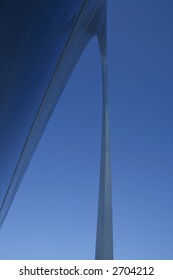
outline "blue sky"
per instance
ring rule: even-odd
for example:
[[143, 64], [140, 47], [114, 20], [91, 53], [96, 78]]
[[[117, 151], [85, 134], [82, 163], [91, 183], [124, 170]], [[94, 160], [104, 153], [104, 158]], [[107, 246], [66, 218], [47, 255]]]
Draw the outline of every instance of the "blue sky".
[[[173, 4], [171, 0], [147, 0], [143, 1], [133, 0], [108, 0], [108, 65], [110, 101], [113, 201], [114, 239], [114, 254], [116, 259], [173, 259], [173, 216], [173, 132], [172, 128], [173, 116], [173, 38], [172, 34], [173, 24]], [[96, 39], [93, 39], [87, 47], [73, 73], [54, 112], [30, 164], [6, 219], [0, 232], [0, 259], [94, 259], [96, 228], [99, 176], [101, 121], [101, 80], [100, 59]]]

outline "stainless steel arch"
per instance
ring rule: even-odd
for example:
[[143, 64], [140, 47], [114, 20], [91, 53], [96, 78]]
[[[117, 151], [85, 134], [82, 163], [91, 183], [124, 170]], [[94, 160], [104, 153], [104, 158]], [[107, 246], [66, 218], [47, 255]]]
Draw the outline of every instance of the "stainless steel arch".
[[[110, 163], [108, 103], [107, 96], [108, 98], [106, 70], [106, 0], [81, 0], [67, 1], [47, 0], [20, 1], [18, 0], [6, 0], [0, 2], [0, 36], [1, 40], [0, 49], [1, 60], [0, 71], [1, 76], [0, 91], [0, 180], [0, 225], [1, 226], [7, 214], [28, 165], [49, 119], [74, 68], [79, 58], [90, 39], [96, 34], [98, 37], [102, 60], [103, 86], [103, 122], [100, 183], [100, 191], [97, 234], [96, 259], [113, 259], [111, 187]], [[46, 51], [47, 57], [43, 56]]]

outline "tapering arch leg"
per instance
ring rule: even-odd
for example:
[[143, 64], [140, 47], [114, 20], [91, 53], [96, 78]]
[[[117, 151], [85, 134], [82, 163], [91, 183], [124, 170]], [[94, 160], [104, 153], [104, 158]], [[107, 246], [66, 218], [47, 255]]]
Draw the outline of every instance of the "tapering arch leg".
[[113, 259], [113, 233], [112, 210], [112, 193], [111, 170], [111, 162], [110, 139], [109, 116], [108, 88], [107, 69], [107, 57], [106, 22], [106, 4], [103, 12], [104, 18], [99, 34], [97, 35], [99, 44], [101, 57], [102, 75], [102, 129], [101, 151], [100, 172], [99, 194], [98, 211], [97, 229], [96, 238], [96, 248], [95, 259], [101, 259], [105, 260], [109, 259]]

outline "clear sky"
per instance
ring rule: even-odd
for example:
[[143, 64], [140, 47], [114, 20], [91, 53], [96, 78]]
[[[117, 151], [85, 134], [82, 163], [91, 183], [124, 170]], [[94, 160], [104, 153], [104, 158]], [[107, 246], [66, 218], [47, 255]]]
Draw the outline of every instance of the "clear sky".
[[[108, 0], [108, 65], [110, 101], [113, 199], [114, 244], [114, 259], [173, 259], [173, 131], [172, 126], [173, 118], [173, 0]], [[0, 259], [94, 259], [99, 177], [101, 121], [101, 79], [100, 60], [97, 42], [94, 38], [87, 47], [73, 73], [56, 108], [34, 155], [6, 219], [0, 231]]]

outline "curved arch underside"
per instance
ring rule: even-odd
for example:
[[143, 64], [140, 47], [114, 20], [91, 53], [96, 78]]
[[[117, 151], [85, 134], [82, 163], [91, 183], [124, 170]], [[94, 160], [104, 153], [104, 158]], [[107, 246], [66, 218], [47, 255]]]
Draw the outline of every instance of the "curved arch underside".
[[22, 179], [43, 132], [59, 99], [68, 80], [76, 64], [87, 44], [94, 35], [97, 35], [101, 51], [102, 65], [103, 89], [103, 112], [102, 135], [101, 164], [98, 219], [96, 245], [96, 259], [113, 259], [112, 222], [111, 181], [108, 102], [106, 59], [106, 0], [83, 0], [67, 1], [53, 0], [33, 0], [31, 1], [7, 0], [0, 3], [0, 36], [1, 40], [0, 49], [1, 60], [0, 69], [1, 78], [0, 89], [0, 189], [0, 226], [1, 226], [7, 214]]

